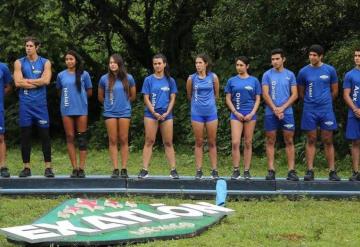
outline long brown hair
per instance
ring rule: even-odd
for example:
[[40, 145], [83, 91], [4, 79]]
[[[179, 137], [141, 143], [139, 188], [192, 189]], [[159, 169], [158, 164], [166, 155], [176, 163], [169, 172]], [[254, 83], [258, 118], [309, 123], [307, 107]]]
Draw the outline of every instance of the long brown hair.
[[81, 75], [83, 74], [84, 70], [84, 66], [83, 61], [80, 55], [76, 52], [72, 50], [68, 50], [64, 56], [64, 60], [66, 56], [66, 55], [70, 55], [74, 57], [76, 62], [75, 65], [75, 80], [76, 86], [78, 91], [81, 92]]
[[118, 79], [122, 82], [124, 90], [128, 98], [129, 96], [129, 84], [127, 76], [127, 72], [124, 63], [123, 58], [118, 54], [113, 54], [112, 56], [111, 54], [109, 61], [112, 58], [118, 66], [118, 71], [115, 73], [110, 70], [110, 66], [108, 69], [109, 79], [109, 89], [111, 93], [116, 80], [117, 79]]

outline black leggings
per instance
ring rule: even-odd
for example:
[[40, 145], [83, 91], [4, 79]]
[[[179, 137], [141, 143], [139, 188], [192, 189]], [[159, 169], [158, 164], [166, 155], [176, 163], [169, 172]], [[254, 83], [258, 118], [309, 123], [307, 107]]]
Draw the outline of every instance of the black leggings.
[[[21, 127], [21, 151], [23, 163], [30, 163], [31, 145], [32, 126], [28, 126], [30, 127]], [[49, 133], [49, 128], [42, 128], [38, 127], [38, 132], [42, 142], [42, 150], [45, 162], [51, 162], [51, 145]]]

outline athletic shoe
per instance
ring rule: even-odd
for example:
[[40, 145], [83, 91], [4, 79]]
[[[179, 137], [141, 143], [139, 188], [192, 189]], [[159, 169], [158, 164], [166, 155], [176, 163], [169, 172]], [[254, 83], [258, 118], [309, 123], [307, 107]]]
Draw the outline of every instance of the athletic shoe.
[[299, 176], [298, 178], [297, 174], [295, 170], [290, 170], [288, 173], [287, 180], [294, 181], [299, 181]]
[[0, 170], [0, 176], [6, 178], [10, 177], [10, 175], [9, 171], [7, 167], [1, 167]]
[[360, 181], [360, 176], [359, 172], [357, 172], [353, 171], [352, 175], [349, 179], [349, 181]]
[[170, 178], [175, 179], [179, 179], [179, 176], [176, 170], [177, 169], [171, 169], [170, 174]]
[[119, 176], [119, 169], [114, 169], [112, 173], [111, 178], [118, 178]]
[[121, 169], [121, 170], [120, 174], [121, 178], [128, 178], [127, 169]]
[[79, 168], [78, 173], [78, 178], [85, 178], [86, 177], [84, 169]]
[[249, 170], [245, 170], [244, 173], [244, 179], [248, 180], [251, 179], [251, 175]]
[[275, 180], [275, 171], [273, 170], [268, 170], [268, 173], [265, 178], [267, 180]]
[[52, 170], [53, 169], [49, 167], [47, 168], [46, 168], [44, 172], [44, 176], [48, 178], [53, 178], [55, 176]]
[[234, 168], [233, 171], [231, 178], [233, 180], [239, 180], [241, 177], [240, 173], [239, 168]]
[[307, 170], [304, 176], [304, 181], [313, 181], [314, 179], [314, 171], [312, 170]]
[[73, 169], [71, 175], [70, 173], [70, 178], [77, 178], [78, 176], [78, 170], [77, 169]]
[[215, 169], [214, 168], [211, 172], [211, 178], [215, 180], [219, 179], [218, 171]]
[[19, 174], [19, 177], [27, 177], [31, 176], [31, 172], [30, 168], [25, 167]]
[[341, 181], [341, 179], [337, 174], [336, 170], [332, 170], [334, 171], [330, 171], [329, 174], [329, 180], [332, 181]]
[[147, 178], [149, 174], [147, 170], [143, 169], [141, 169], [138, 175], [138, 178], [143, 179]]
[[197, 170], [196, 172], [195, 179], [198, 180], [202, 179], [203, 178], [203, 174], [202, 170]]

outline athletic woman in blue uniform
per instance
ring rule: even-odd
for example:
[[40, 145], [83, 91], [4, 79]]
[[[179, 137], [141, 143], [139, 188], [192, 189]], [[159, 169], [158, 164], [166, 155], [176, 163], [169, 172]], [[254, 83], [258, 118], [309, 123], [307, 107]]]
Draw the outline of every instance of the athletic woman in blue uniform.
[[145, 142], [143, 150], [143, 167], [140, 171], [138, 177], [140, 178], [144, 178], [148, 177], [148, 169], [152, 153], [153, 146], [155, 142], [157, 130], [158, 130], [159, 125], [165, 150], [166, 157], [170, 167], [170, 177], [177, 180], [179, 176], [176, 170], [175, 154], [173, 144], [173, 117], [172, 112], [175, 102], [177, 90], [176, 82], [170, 75], [169, 65], [166, 58], [163, 54], [157, 54], [152, 58], [154, 72], [153, 74], [145, 78], [141, 93], [144, 95], [145, 111], [144, 115], [145, 137]]
[[229, 79], [225, 88], [226, 98], [226, 103], [231, 112], [230, 118], [231, 120], [232, 151], [233, 169], [232, 179], [239, 179], [240, 177], [239, 165], [240, 161], [240, 147], [242, 132], [244, 135], [244, 179], [251, 179], [250, 171], [250, 167], [252, 155], [252, 140], [256, 122], [256, 113], [260, 103], [261, 87], [258, 78], [248, 75], [249, 62], [248, 57], [241, 56], [235, 59], [237, 75]]
[[[98, 99], [104, 106], [103, 118], [104, 116], [109, 140], [109, 150], [110, 156], [113, 166], [112, 178], [116, 178], [120, 176], [123, 178], [128, 178], [127, 169], [127, 165], [129, 152], [128, 147], [128, 136], [131, 114], [131, 106], [130, 102], [135, 100], [136, 96], [136, 89], [135, 82], [132, 76], [127, 73], [122, 57], [117, 54], [110, 55], [108, 73], [102, 76], [99, 82], [98, 93]], [[118, 166], [118, 143], [120, 144], [121, 160], [121, 164], [122, 168], [120, 173]]]
[[[88, 97], [91, 97], [92, 93], [92, 84], [89, 73], [83, 70], [83, 62], [80, 56], [74, 51], [69, 50], [65, 55], [65, 62], [67, 69], [58, 74], [56, 82], [56, 87], [58, 88], [61, 99], [60, 109], [66, 136], [67, 147], [70, 160], [73, 170], [70, 176], [74, 178], [78, 177], [83, 178], [86, 176], [84, 171], [87, 151], [87, 139], [86, 135], [88, 118]], [[76, 151], [74, 142], [75, 138], [77, 139], [79, 151], [79, 165], [77, 164]]]
[[40, 44], [40, 42], [34, 37], [27, 37], [25, 40], [25, 48], [27, 56], [21, 58], [15, 61], [14, 68], [14, 79], [16, 87], [20, 88], [19, 93], [19, 124], [21, 128], [21, 150], [24, 169], [20, 172], [19, 177], [26, 177], [31, 176], [30, 164], [31, 142], [31, 135], [32, 125], [36, 125], [42, 141], [42, 148], [46, 169], [45, 167], [44, 177], [55, 177], [51, 167], [51, 146], [49, 132], [49, 119], [47, 106], [46, 87], [50, 82], [51, 78], [51, 65], [50, 61], [42, 57], [37, 54]]
[[204, 54], [199, 54], [196, 58], [195, 62], [196, 72], [188, 77], [186, 86], [187, 90], [187, 96], [191, 103], [191, 118], [192, 126], [195, 138], [195, 154], [196, 172], [195, 179], [201, 179], [203, 175], [202, 168], [204, 136], [204, 129], [206, 129], [207, 135], [207, 142], [209, 149], [209, 153], [212, 171], [211, 176], [214, 180], [219, 178], [217, 167], [217, 154], [216, 139], [218, 123], [216, 100], [219, 95], [219, 80], [216, 74], [210, 71], [210, 60], [208, 56]]

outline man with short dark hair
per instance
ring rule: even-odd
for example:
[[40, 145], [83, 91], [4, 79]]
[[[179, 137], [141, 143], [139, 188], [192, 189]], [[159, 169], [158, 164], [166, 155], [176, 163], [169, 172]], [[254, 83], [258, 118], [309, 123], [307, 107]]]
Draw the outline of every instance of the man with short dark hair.
[[19, 93], [19, 98], [20, 102], [19, 107], [19, 122], [21, 129], [21, 152], [24, 165], [24, 169], [20, 172], [19, 177], [26, 177], [31, 176], [30, 164], [31, 144], [31, 134], [32, 126], [35, 125], [38, 127], [38, 132], [42, 141], [42, 148], [46, 169], [45, 167], [44, 177], [55, 177], [51, 167], [51, 148], [49, 132], [49, 119], [47, 106], [46, 87], [50, 83], [51, 77], [51, 64], [49, 60], [38, 55], [38, 50], [40, 46], [40, 42], [34, 37], [27, 37], [25, 40], [25, 44], [26, 56], [15, 61], [14, 68], [14, 79], [16, 87], [20, 88]]
[[333, 131], [337, 129], [337, 124], [333, 108], [333, 100], [338, 96], [338, 79], [336, 71], [333, 67], [322, 62], [324, 51], [323, 47], [319, 45], [312, 45], [309, 49], [309, 53], [308, 53], [310, 64], [302, 68], [298, 74], [297, 78], [299, 95], [304, 102], [301, 123], [301, 129], [307, 132], [306, 155], [307, 170], [304, 177], [304, 181], [310, 181], [314, 180], [313, 163], [316, 151], [317, 133], [318, 126], [320, 127], [321, 133], [321, 137], [324, 147], [325, 156], [329, 167], [329, 180], [334, 181], [339, 181], [340, 179], [335, 169], [335, 164], [333, 140]]

